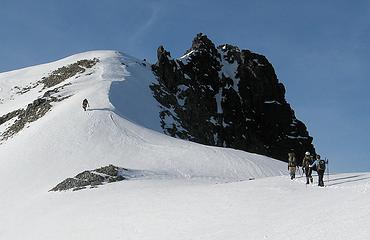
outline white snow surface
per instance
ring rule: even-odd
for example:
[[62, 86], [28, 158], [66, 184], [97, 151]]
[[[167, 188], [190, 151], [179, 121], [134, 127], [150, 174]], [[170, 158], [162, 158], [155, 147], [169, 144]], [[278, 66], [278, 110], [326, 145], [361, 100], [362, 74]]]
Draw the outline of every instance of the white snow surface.
[[[60, 84], [71, 83], [60, 94], [71, 97], [53, 105], [52, 110], [0, 145], [0, 239], [220, 239], [357, 239], [367, 239], [369, 235], [370, 211], [370, 173], [330, 175], [330, 181], [326, 178], [327, 187], [305, 186], [303, 177], [292, 181], [286, 175], [286, 164], [270, 158], [242, 151], [206, 146], [169, 137], [160, 133], [159, 118], [159, 108], [148, 87], [155, 79], [148, 64], [144, 66], [141, 60], [113, 51], [94, 51], [75, 55], [55, 62], [0, 74], [0, 116], [15, 109], [23, 108], [45, 92], [41, 86], [21, 95], [15, 93], [14, 86], [27, 87], [58, 68], [80, 60], [97, 58], [101, 61], [77, 78], [73, 77]], [[85, 170], [92, 170], [109, 164], [130, 169], [130, 180], [102, 185], [97, 188], [77, 191], [49, 192], [56, 184]], [[82, 111], [81, 103], [84, 98], [89, 99], [90, 107], [86, 112]]]

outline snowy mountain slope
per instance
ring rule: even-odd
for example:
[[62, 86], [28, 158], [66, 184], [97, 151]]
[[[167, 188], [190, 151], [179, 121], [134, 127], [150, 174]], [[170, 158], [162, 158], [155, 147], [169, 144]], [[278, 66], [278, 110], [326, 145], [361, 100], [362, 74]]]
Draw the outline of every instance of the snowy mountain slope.
[[[19, 73], [21, 81], [15, 80], [14, 84], [21, 85], [27, 73], [32, 76], [32, 80], [39, 79], [54, 69], [63, 65], [70, 64], [78, 60], [98, 58], [100, 62], [86, 73], [76, 78], [69, 79], [59, 84], [72, 83], [63, 88], [58, 94], [70, 97], [60, 102], [53, 103], [53, 108], [44, 116], [32, 123], [11, 138], [0, 145], [0, 155], [4, 163], [2, 170], [6, 172], [13, 168], [26, 168], [31, 169], [35, 172], [28, 171], [30, 176], [22, 175], [25, 179], [39, 171], [40, 180], [43, 173], [49, 176], [47, 180], [41, 180], [49, 185], [72, 174], [85, 169], [97, 167], [108, 164], [115, 164], [124, 167], [151, 170], [169, 171], [173, 174], [187, 177], [192, 176], [200, 176], [221, 177], [239, 179], [280, 174], [283, 168], [281, 162], [256, 155], [229, 149], [213, 148], [171, 138], [143, 127], [141, 125], [154, 129], [159, 130], [158, 110], [148, 87], [149, 82], [154, 80], [149, 67], [144, 65], [136, 59], [111, 51], [103, 51], [79, 54], [54, 63], [3, 74], [0, 77], [0, 82], [7, 82], [2, 87], [2, 96], [5, 100], [1, 106], [6, 111], [14, 110], [25, 104], [24, 99], [35, 99], [43, 94], [47, 89], [41, 91], [41, 86], [21, 95], [14, 94], [9, 90], [13, 79], [17, 79]], [[90, 99], [90, 110], [84, 113], [80, 106], [83, 98]]]
[[12, 204], [2, 205], [0, 220], [0, 239], [7, 239], [165, 239], [207, 239], [211, 240], [224, 239], [272, 239], [276, 240], [295, 239], [340, 239], [367, 239], [369, 235], [370, 214], [368, 210], [370, 206], [370, 173], [354, 173], [333, 175], [325, 188], [314, 186], [305, 187], [304, 180], [300, 178], [292, 182], [287, 176], [266, 178], [239, 182], [216, 184], [205, 181], [193, 180], [189, 181], [177, 180], [142, 180], [121, 182], [96, 189], [73, 192], [50, 193], [42, 192], [25, 201], [16, 199]]
[[[266, 157], [241, 151], [205, 146], [169, 137], [160, 133], [157, 104], [151, 95], [148, 85], [155, 80], [149, 66], [138, 59], [112, 51], [95, 51], [75, 55], [52, 63], [0, 74], [0, 116], [18, 109], [25, 108], [36, 99], [45, 97], [47, 91], [59, 89], [51, 95], [63, 100], [51, 102], [52, 107], [47, 113], [36, 120], [28, 123], [22, 129], [0, 144], [0, 239], [223, 239], [307, 239], [301, 231], [305, 222], [309, 221], [306, 231], [311, 232], [316, 239], [363, 239], [368, 233], [364, 226], [369, 224], [369, 214], [364, 210], [369, 208], [369, 174], [345, 174], [332, 177], [328, 188], [305, 187], [302, 178], [292, 182], [287, 176], [279, 176], [286, 172], [286, 164]], [[95, 169], [109, 164], [138, 170], [131, 180], [104, 185], [94, 189], [60, 192], [47, 192], [62, 180], [85, 170]], [[68, 66], [81, 60], [95, 58], [99, 60], [96, 64], [51, 87], [45, 88], [36, 82], [64, 66]], [[15, 117], [0, 125], [0, 134], [17, 121]], [[85, 113], [81, 108], [81, 102], [85, 97], [90, 101], [90, 108]], [[324, 218], [316, 221], [321, 205], [327, 206]], [[327, 228], [321, 235], [316, 231], [323, 222]], [[302, 219], [302, 208], [311, 208]], [[335, 218], [335, 225], [327, 222]], [[289, 229], [295, 229], [292, 238]], [[337, 227], [346, 231], [338, 233]], [[243, 181], [254, 177], [255, 181]], [[259, 178], [267, 176], [278, 176], [269, 178]], [[362, 221], [357, 224], [357, 217]], [[290, 208], [296, 204], [297, 208]]]
[[[27, 123], [25, 127], [0, 145], [0, 153], [1, 165], [0, 174], [2, 190], [12, 189], [13, 193], [31, 194], [35, 192], [46, 192], [62, 180], [84, 170], [95, 168], [110, 164], [128, 168], [156, 171], [179, 177], [209, 177], [232, 180], [278, 175], [283, 171], [284, 163], [261, 156], [231, 149], [214, 148], [171, 138], [147, 128], [159, 130], [158, 112], [155, 101], [151, 96], [148, 86], [154, 79], [149, 66], [134, 58], [112, 51], [95, 51], [80, 54], [52, 63], [1, 74], [0, 77], [2, 102], [1, 107], [2, 114], [24, 107], [29, 103], [42, 96], [51, 89], [63, 86], [57, 94], [62, 98], [70, 96], [59, 102], [52, 102], [52, 109], [36, 121]], [[21, 89], [33, 84], [57, 69], [80, 60], [98, 58], [100, 60], [96, 65], [82, 73], [67, 79], [51, 88], [44, 89], [39, 85], [22, 94], [15, 93], [14, 85]], [[81, 104], [83, 98], [90, 99], [90, 109], [86, 112], [82, 111]], [[16, 172], [18, 177], [10, 183], [6, 179], [13, 179]], [[15, 121], [11, 118], [10, 124]], [[8, 122], [2, 125], [7, 126]]]

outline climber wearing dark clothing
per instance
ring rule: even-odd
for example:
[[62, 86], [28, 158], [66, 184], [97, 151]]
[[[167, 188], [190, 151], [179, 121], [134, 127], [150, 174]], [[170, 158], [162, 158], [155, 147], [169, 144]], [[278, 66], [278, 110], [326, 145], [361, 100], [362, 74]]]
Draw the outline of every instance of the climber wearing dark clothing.
[[306, 184], [312, 183], [313, 182], [312, 173], [312, 161], [309, 152], [306, 152], [302, 162], [302, 168], [304, 169], [306, 177]]
[[316, 156], [316, 160], [312, 165], [312, 166], [316, 166], [316, 168], [318, 175], [318, 186], [323, 187], [324, 187], [324, 183], [323, 178], [325, 172], [326, 166], [326, 161], [322, 159], [320, 159], [320, 155], [318, 155]]
[[296, 168], [297, 167], [295, 153], [292, 151], [288, 153], [288, 168], [290, 175], [292, 181], [295, 178]]
[[84, 99], [82, 103], [82, 108], [83, 106], [84, 111], [86, 111], [86, 108], [89, 107], [89, 104], [87, 99]]

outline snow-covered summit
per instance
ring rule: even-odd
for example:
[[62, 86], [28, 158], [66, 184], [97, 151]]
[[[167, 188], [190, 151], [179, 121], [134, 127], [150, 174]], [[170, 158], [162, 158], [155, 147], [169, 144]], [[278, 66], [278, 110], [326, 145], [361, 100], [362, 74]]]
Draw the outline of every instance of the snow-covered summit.
[[[35, 185], [33, 190], [45, 191], [62, 179], [82, 171], [111, 164], [128, 168], [164, 172], [177, 177], [207, 177], [232, 180], [237, 180], [268, 176], [280, 175], [285, 167], [283, 163], [269, 158], [236, 150], [210, 147], [172, 138], [160, 133], [158, 107], [148, 85], [155, 80], [149, 63], [115, 51], [93, 51], [74, 55], [55, 62], [0, 74], [0, 88], [1, 108], [0, 116], [19, 110], [1, 124], [0, 134], [7, 133], [0, 144], [0, 159], [2, 159], [1, 178], [8, 179], [10, 172], [22, 173], [17, 184], [24, 185], [32, 179]], [[88, 99], [90, 107], [85, 113], [80, 106], [84, 98]], [[22, 119], [28, 116], [31, 111], [36, 112], [36, 117], [26, 119], [22, 125], [14, 127]], [[38, 99], [45, 99], [48, 109], [41, 108]], [[86, 60], [91, 61], [90, 65], [81, 63]], [[8, 134], [8, 128], [15, 129]], [[46, 113], [37, 115], [41, 110]]]
[[[286, 176], [276, 176], [286, 172], [286, 164], [266, 157], [237, 150], [211, 147], [169, 137], [160, 132], [158, 106], [148, 86], [155, 80], [149, 63], [114, 51], [94, 51], [78, 54], [55, 62], [0, 74], [0, 239], [216, 239], [306, 239], [306, 235], [316, 239], [367, 239], [369, 219], [369, 174], [345, 174], [326, 178], [327, 188], [305, 187], [302, 178], [292, 181]], [[109, 164], [130, 169], [122, 176], [130, 180], [107, 184], [97, 188], [75, 192], [69, 191], [57, 193], [48, 191], [62, 180], [87, 170], [98, 169]], [[82, 110], [81, 103], [86, 97], [91, 105], [86, 112]], [[323, 212], [321, 206], [327, 206]]]

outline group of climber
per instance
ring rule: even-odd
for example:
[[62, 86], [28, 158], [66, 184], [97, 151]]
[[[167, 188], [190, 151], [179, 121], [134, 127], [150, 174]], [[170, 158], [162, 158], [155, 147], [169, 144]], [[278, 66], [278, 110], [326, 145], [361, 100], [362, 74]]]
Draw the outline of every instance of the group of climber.
[[[304, 157], [302, 161], [302, 169], [305, 174], [306, 178], [306, 184], [314, 183], [313, 182], [312, 172], [313, 170], [317, 171], [318, 175], [318, 186], [323, 187], [324, 187], [324, 183], [323, 178], [326, 167], [327, 161], [321, 159], [320, 155], [316, 154], [316, 160], [315, 157], [308, 152], [306, 152]], [[295, 177], [295, 176], [297, 169], [299, 172], [299, 167], [297, 163], [296, 158], [294, 151], [292, 151], [288, 153], [288, 168], [292, 181]], [[84, 99], [82, 103], [82, 107], [85, 112], [88, 106], [89, 108], [89, 103], [87, 99]]]
[[[305, 174], [306, 178], [306, 184], [314, 183], [313, 182], [312, 172], [313, 170], [317, 171], [318, 175], [318, 186], [323, 187], [324, 187], [324, 183], [323, 179], [326, 167], [327, 161], [321, 159], [321, 156], [317, 154], [315, 160], [315, 156], [311, 155], [310, 152], [306, 152], [304, 157], [302, 161], [302, 169]], [[292, 151], [288, 153], [288, 168], [292, 181], [295, 177], [295, 174], [298, 169], [299, 172], [299, 167], [296, 160], [295, 153]]]

